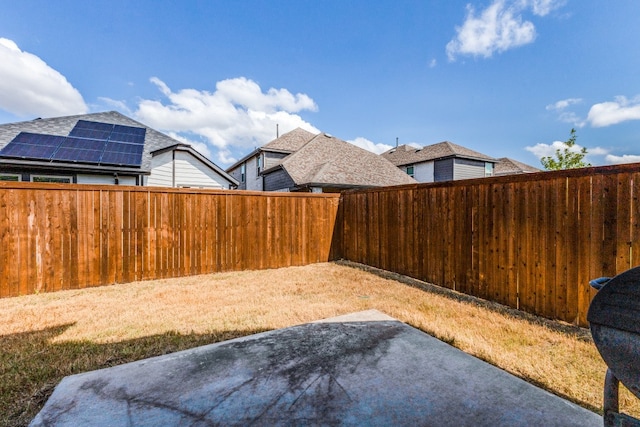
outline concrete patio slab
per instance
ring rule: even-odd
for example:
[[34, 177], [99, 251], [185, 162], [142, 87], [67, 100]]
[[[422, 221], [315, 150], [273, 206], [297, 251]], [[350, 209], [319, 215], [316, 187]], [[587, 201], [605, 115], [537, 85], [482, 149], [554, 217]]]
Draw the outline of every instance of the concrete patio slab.
[[376, 311], [368, 311], [351, 315], [259, 334], [105, 369], [67, 377], [62, 380], [42, 410], [32, 422], [32, 426], [99, 426], [270, 425], [521, 426], [602, 426], [602, 419], [598, 415], [534, 386], [405, 324]]

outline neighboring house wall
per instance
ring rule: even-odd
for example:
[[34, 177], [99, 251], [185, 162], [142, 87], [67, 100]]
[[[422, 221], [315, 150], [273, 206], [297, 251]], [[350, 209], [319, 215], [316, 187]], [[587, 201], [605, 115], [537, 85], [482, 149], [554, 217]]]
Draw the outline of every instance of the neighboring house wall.
[[201, 162], [188, 152], [180, 151], [175, 151], [175, 183], [176, 187], [213, 188], [225, 189], [229, 188], [230, 183], [219, 174]]
[[[245, 162], [246, 168], [246, 190], [257, 191], [263, 191], [263, 183], [262, 176], [258, 175], [257, 167], [258, 157], [260, 155], [255, 155], [257, 156], [252, 157]], [[260, 169], [264, 171], [264, 168]]]
[[[86, 174], [71, 172], [67, 173], [59, 170], [31, 170], [27, 172], [0, 172], [0, 181], [5, 180], [17, 180], [27, 182], [36, 180], [40, 177], [63, 178], [69, 178], [72, 183], [96, 185], [113, 185], [117, 182], [114, 174], [98, 174], [84, 173]], [[117, 179], [119, 185], [138, 185], [136, 176], [118, 175]]]
[[433, 160], [428, 162], [425, 162], [414, 164], [414, 178], [419, 182], [434, 182], [434, 164]]
[[132, 186], [139, 185], [135, 176], [124, 176], [120, 177], [119, 175], [119, 185], [123, 185]]
[[[437, 182], [452, 180], [460, 180], [467, 179], [482, 178], [493, 175], [493, 163], [477, 160], [455, 158], [449, 158], [434, 161], [434, 181]], [[429, 182], [419, 180], [421, 182]]]
[[287, 153], [282, 153], [268, 152], [268, 151], [263, 153], [264, 155], [264, 170], [268, 169], [278, 164], [283, 159], [289, 155], [291, 154]]
[[434, 181], [437, 182], [452, 180], [454, 179], [454, 163], [452, 158], [441, 160], [436, 160], [434, 163]]
[[[457, 180], [465, 179], [482, 178], [493, 175], [486, 173], [486, 165], [488, 162], [474, 160], [464, 159], [455, 159], [454, 166], [454, 179]], [[493, 169], [491, 166], [491, 172]]]
[[[239, 190], [262, 191], [263, 187], [262, 176], [258, 175], [257, 165], [258, 155], [256, 155], [237, 165], [238, 166], [233, 169], [226, 172], [239, 182], [238, 188]], [[242, 170], [244, 164], [245, 173], [244, 180], [242, 178]], [[264, 167], [260, 169], [264, 171]]]
[[153, 157], [151, 174], [146, 180], [146, 185], [151, 186], [176, 187], [210, 188], [229, 189], [230, 182], [215, 171], [208, 167], [190, 153], [191, 152], [177, 150], [164, 152]]
[[115, 177], [106, 175], [91, 175], [77, 174], [77, 184], [90, 184], [107, 185], [111, 184], [111, 185], [115, 183]]
[[[289, 155], [288, 153], [279, 153], [264, 151], [248, 159], [244, 162], [228, 172], [232, 177], [236, 179], [239, 183], [238, 189], [242, 190], [259, 191], [268, 191], [263, 181], [263, 176], [258, 173], [258, 158], [260, 157], [261, 166], [260, 168], [260, 172], [270, 168], [278, 164], [283, 159]], [[242, 178], [242, 168], [244, 164], [245, 176], [243, 182]]]
[[264, 191], [283, 191], [295, 186], [294, 182], [284, 169], [279, 168], [269, 173], [264, 175]]
[[147, 177], [145, 177], [145, 185], [152, 186], [169, 187], [173, 187], [173, 155], [171, 151], [169, 151], [157, 155], [152, 158], [151, 165], [151, 174]]
[[246, 190], [246, 179], [242, 177], [242, 167], [241, 165], [236, 168], [227, 172], [230, 176], [237, 180], [239, 184], [238, 185], [237, 189], [240, 190]]
[[[77, 184], [113, 185], [116, 181], [116, 176], [104, 175], [77, 174]], [[126, 176], [118, 175], [117, 180], [119, 185], [137, 185], [135, 176]]]

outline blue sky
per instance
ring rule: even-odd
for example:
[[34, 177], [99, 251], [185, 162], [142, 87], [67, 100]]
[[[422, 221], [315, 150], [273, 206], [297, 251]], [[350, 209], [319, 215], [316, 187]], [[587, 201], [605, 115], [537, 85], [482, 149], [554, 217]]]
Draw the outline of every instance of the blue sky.
[[447, 140], [495, 157], [509, 157], [540, 167], [539, 156], [548, 155], [577, 128], [578, 144], [590, 150], [588, 159], [594, 166], [640, 160], [640, 0], [428, 0], [418, 1], [388, 0], [150, 1], [0, 0], [0, 123], [115, 109], [152, 127], [189, 142], [223, 168], [276, 136], [276, 123], [282, 133], [298, 126], [331, 134], [380, 153], [396, 142], [428, 145]]

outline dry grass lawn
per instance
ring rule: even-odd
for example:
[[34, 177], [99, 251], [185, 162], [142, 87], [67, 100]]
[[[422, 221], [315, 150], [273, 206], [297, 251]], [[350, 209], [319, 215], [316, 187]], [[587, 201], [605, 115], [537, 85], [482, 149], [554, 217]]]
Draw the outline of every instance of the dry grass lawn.
[[[605, 367], [586, 330], [541, 320], [450, 292], [432, 291], [429, 285], [392, 275], [378, 274], [345, 265], [326, 263], [273, 270], [224, 273], [176, 279], [159, 280], [73, 291], [0, 299], [0, 425], [26, 425], [40, 409], [58, 382], [66, 375], [105, 367], [223, 340], [362, 310], [377, 309], [533, 383], [595, 411], [600, 411]], [[623, 411], [640, 417], [640, 403], [625, 390], [620, 399]]]

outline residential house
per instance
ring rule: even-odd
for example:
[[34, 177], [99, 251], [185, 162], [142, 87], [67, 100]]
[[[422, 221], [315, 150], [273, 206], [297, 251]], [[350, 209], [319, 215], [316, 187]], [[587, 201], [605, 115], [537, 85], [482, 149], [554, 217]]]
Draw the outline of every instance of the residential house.
[[[388, 161], [375, 154], [332, 136], [322, 133], [315, 135], [301, 129], [296, 129], [254, 151], [226, 171], [230, 174], [240, 180], [240, 188], [256, 190], [273, 191], [336, 192], [350, 188], [363, 188], [417, 183], [414, 179], [405, 174]], [[246, 187], [241, 186], [244, 178]]]
[[146, 126], [115, 111], [35, 120], [0, 125], [0, 180], [93, 184], [106, 184], [147, 186], [189, 187], [227, 189], [236, 188], [238, 182], [192, 147]]
[[508, 175], [528, 173], [532, 173], [541, 172], [542, 170], [510, 158], [503, 157], [498, 159], [494, 169], [494, 173], [496, 176], [503, 175]]
[[414, 178], [419, 182], [435, 182], [486, 177], [494, 175], [494, 169], [497, 159], [447, 141], [419, 148], [407, 145], [401, 145], [387, 151], [381, 155], [410, 176]]
[[300, 128], [294, 130], [284, 134], [272, 141], [256, 149], [228, 168], [227, 173], [239, 182], [238, 189], [244, 190], [263, 191], [264, 189], [262, 170], [268, 169], [282, 161], [286, 157], [299, 149], [306, 143], [317, 135]]

